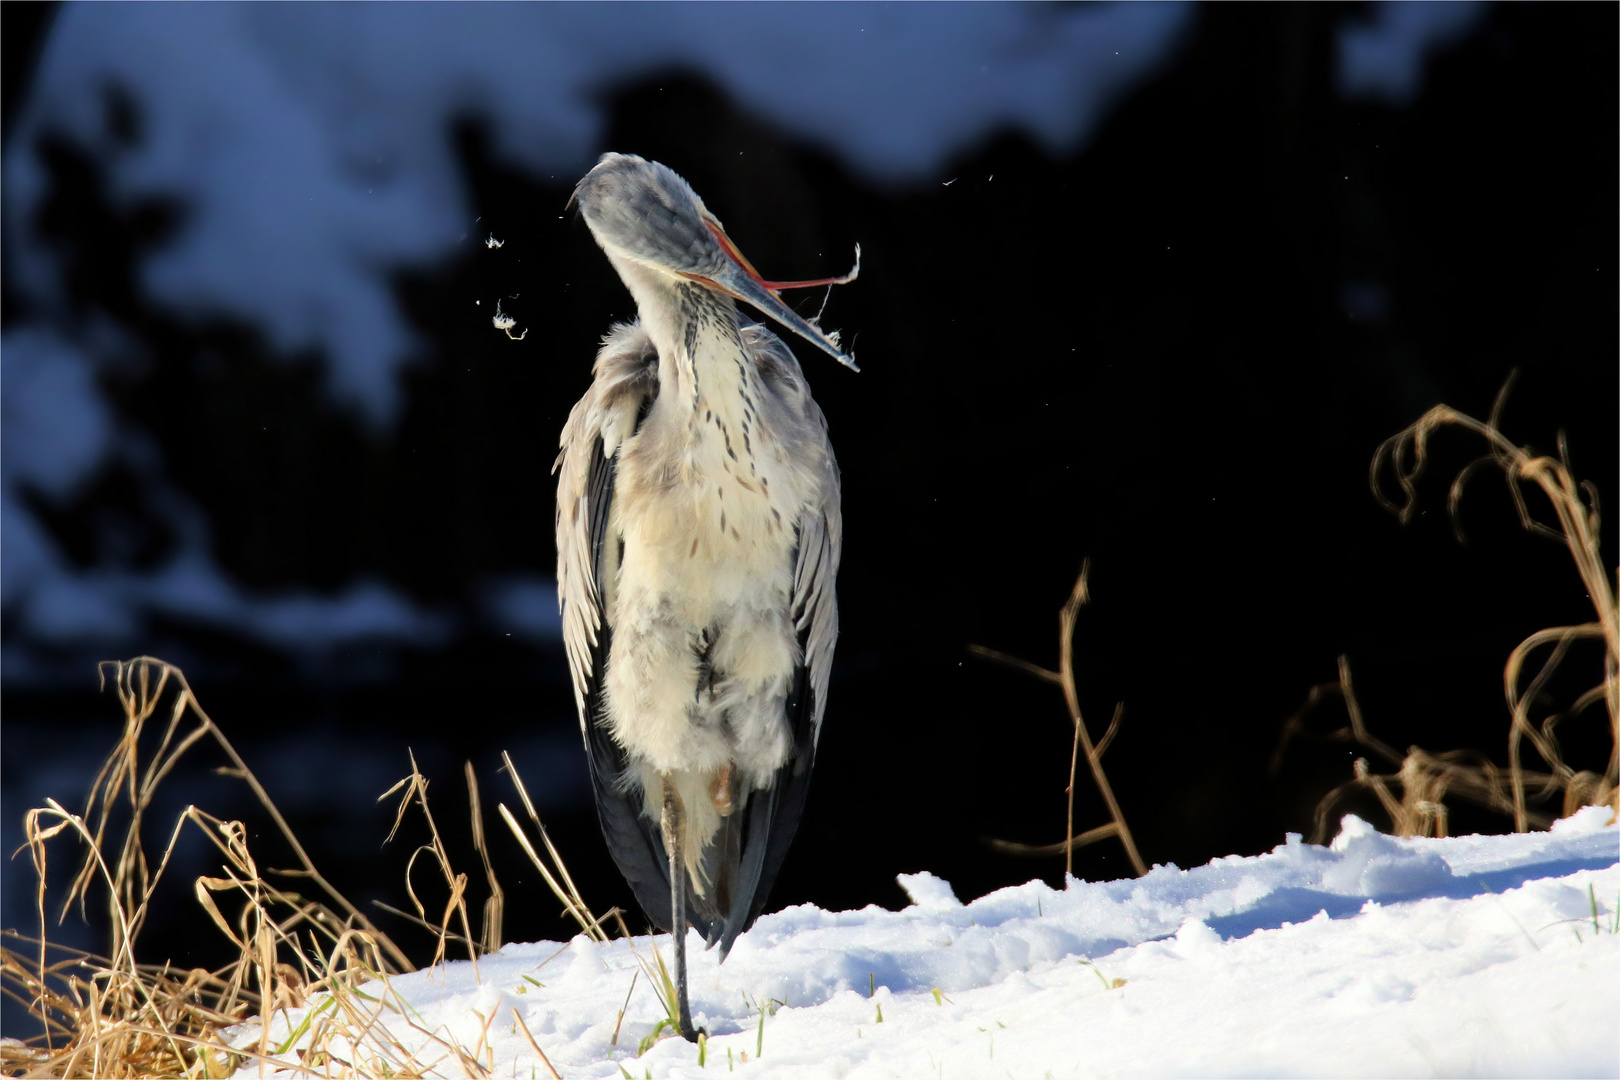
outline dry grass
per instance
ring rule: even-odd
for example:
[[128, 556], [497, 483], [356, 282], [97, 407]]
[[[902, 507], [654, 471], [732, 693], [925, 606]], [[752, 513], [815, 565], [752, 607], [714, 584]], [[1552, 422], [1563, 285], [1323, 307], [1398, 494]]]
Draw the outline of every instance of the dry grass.
[[[1441, 404], [1377, 448], [1369, 473], [1374, 495], [1406, 524], [1418, 507], [1417, 483], [1427, 463], [1430, 439], [1439, 429], [1458, 427], [1483, 437], [1489, 449], [1454, 477], [1447, 506], [1461, 541], [1458, 514], [1466, 484], [1481, 468], [1493, 466], [1503, 474], [1523, 528], [1560, 543], [1571, 555], [1595, 614], [1592, 622], [1542, 629], [1528, 636], [1510, 653], [1503, 671], [1504, 694], [1510, 717], [1506, 770], [1474, 750], [1432, 754], [1414, 745], [1403, 755], [1369, 733], [1355, 697], [1347, 658], [1340, 657], [1340, 681], [1313, 688], [1301, 710], [1287, 721], [1271, 767], [1275, 776], [1290, 740], [1301, 735], [1347, 743], [1367, 749], [1397, 769], [1392, 774], [1374, 774], [1364, 757], [1355, 761], [1355, 779], [1331, 791], [1317, 807], [1315, 841], [1324, 840], [1333, 808], [1349, 793], [1363, 788], [1374, 792], [1400, 835], [1446, 835], [1448, 819], [1444, 798], [1454, 795], [1511, 817], [1516, 831], [1543, 827], [1585, 805], [1606, 805], [1620, 812], [1620, 610], [1615, 599], [1620, 570], [1612, 580], [1601, 561], [1599, 499], [1592, 484], [1575, 480], [1564, 435], [1559, 432], [1557, 457], [1540, 455], [1505, 438], [1498, 424], [1513, 380], [1512, 375], [1499, 393], [1488, 420], [1483, 422]], [[1533, 707], [1576, 643], [1599, 640], [1604, 648], [1601, 680], [1562, 710], [1534, 719]], [[1556, 729], [1601, 701], [1607, 706], [1611, 750], [1604, 771], [1578, 770], [1564, 760]], [[1351, 724], [1324, 736], [1312, 736], [1303, 719], [1327, 696], [1342, 696]], [[1532, 513], [1530, 495], [1538, 490], [1549, 503], [1557, 525], [1549, 525]], [[1547, 652], [1535, 674], [1525, 682], [1527, 663], [1540, 649]], [[1525, 767], [1524, 745], [1527, 741], [1544, 768]], [[1396, 499], [1386, 494], [1384, 475], [1391, 472], [1401, 494]], [[1531, 808], [1551, 802], [1560, 805], [1556, 815]]]
[[[27, 1043], [0, 1043], [0, 1071], [12, 1076], [219, 1077], [258, 1061], [266, 1075], [334, 1077], [417, 1077], [443, 1072], [486, 1077], [495, 1064], [487, 1032], [470, 1048], [427, 1026], [395, 989], [390, 977], [415, 968], [406, 953], [321, 874], [258, 779], [197, 701], [180, 670], [160, 660], [144, 657], [103, 666], [126, 716], [123, 736], [96, 778], [83, 812], [74, 814], [52, 799], [27, 814], [27, 849], [37, 876], [38, 936], [7, 930], [0, 951], [0, 985], [39, 1017], [45, 1033]], [[491, 889], [475, 936], [466, 904], [467, 876], [454, 872], [427, 800], [428, 783], [412, 758], [412, 773], [382, 797], [402, 792], [394, 830], [413, 806], [421, 813], [430, 837], [407, 861], [407, 888], [417, 913], [395, 912], [435, 935], [435, 964], [456, 944], [473, 960], [500, 947], [504, 898], [485, 844], [478, 786], [469, 764], [467, 778], [474, 839]], [[149, 858], [142, 835], [158, 787], [190, 749], [210, 739], [231, 763], [220, 771], [246, 782], [289, 846], [298, 866], [280, 870], [262, 867], [248, 847], [246, 827], [189, 805], [178, 817], [158, 858]], [[223, 860], [217, 875], [197, 877], [192, 888], [203, 913], [237, 951], [235, 959], [214, 972], [139, 962], [136, 945], [154, 896], [184, 835], [203, 834]], [[77, 838], [85, 854], [56, 915], [104, 902], [112, 928], [106, 956], [49, 945], [46, 882], [51, 854], [66, 837]], [[590, 915], [508, 758], [505, 766], [551, 858], [551, 867], [542, 866], [526, 838], [522, 841], [559, 898], [591, 937], [604, 942], [603, 918]], [[449, 898], [433, 918], [411, 875], [422, 855], [438, 867]], [[526, 1028], [522, 1033], [551, 1077], [559, 1075]], [[273, 883], [272, 878], [308, 884], [311, 897]], [[651, 960], [638, 956], [649, 975], [665, 970], [656, 952]], [[272, 1042], [272, 1021], [280, 1015], [286, 1035]], [[501, 805], [502, 818], [523, 838], [511, 813]]]
[[[1346, 797], [1359, 790], [1371, 790], [1391, 820], [1391, 830], [1401, 836], [1448, 836], [1449, 813], [1444, 800], [1452, 796], [1510, 816], [1514, 810], [1510, 777], [1479, 751], [1461, 750], [1435, 754], [1411, 745], [1403, 755], [1368, 730], [1355, 695], [1348, 658], [1339, 657], [1339, 681], [1313, 686], [1301, 708], [1287, 720], [1271, 763], [1271, 775], [1280, 774], [1288, 746], [1297, 738], [1351, 745], [1367, 751], [1395, 769], [1394, 773], [1374, 774], [1366, 757], [1358, 757], [1353, 765], [1354, 778], [1330, 791], [1317, 805], [1311, 843], [1324, 843], [1332, 826], [1333, 813]], [[1313, 732], [1305, 722], [1321, 703], [1334, 696], [1341, 698], [1349, 717], [1349, 725], [1326, 733]], [[1535, 828], [1546, 828], [1555, 816], [1529, 810], [1527, 820]], [[1524, 778], [1537, 785], [1551, 781], [1551, 774], [1525, 773]]]
[[[615, 907], [598, 916], [592, 914], [581, 895], [536, 811], [533, 803], [509, 756], [503, 752], [504, 769], [511, 778], [526, 812], [546, 851], [550, 863], [541, 857], [512, 812], [503, 803], [498, 806], [499, 813], [551, 890], [563, 904], [565, 910], [580, 926], [585, 935], [598, 942], [607, 942], [606, 921], [612, 918], [630, 947], [641, 974], [646, 976], [665, 1014], [654, 1035], [667, 1031], [673, 1034], [679, 1032], [676, 990], [671, 974], [658, 949], [652, 948], [650, 957], [642, 955], [624, 921], [622, 909]], [[626, 1000], [626, 1009], [636, 981], [634, 976]], [[618, 1024], [612, 1041], [617, 1042]]]
[[[448, 942], [455, 940], [464, 945], [476, 972], [480, 941], [489, 941], [488, 931], [493, 930], [496, 941], [494, 948], [499, 948], [500, 893], [493, 895], [494, 905], [485, 909], [485, 934], [476, 940], [472, 933], [465, 900], [468, 879], [465, 873], [456, 873], [453, 869], [427, 799], [428, 781], [421, 773], [411, 752], [411, 773], [379, 797], [379, 802], [404, 789], [387, 842], [396, 836], [412, 803], [417, 804], [429, 830], [430, 841], [414, 850], [408, 860], [405, 875], [406, 890], [416, 910], [416, 916], [380, 905], [432, 931], [437, 939], [436, 951], [429, 966], [437, 965], [445, 959]], [[440, 870], [449, 894], [441, 918], [436, 925], [427, 919], [427, 910], [415, 890], [412, 875], [416, 861], [422, 854], [429, 854]], [[482, 839], [481, 823], [476, 815], [478, 803], [474, 784], [471, 799], [474, 810], [474, 835]], [[453, 935], [450, 929], [452, 918], [459, 915], [462, 935]]]
[[[1073, 664], [1073, 631], [1079, 611], [1088, 598], [1089, 559], [1086, 559], [1069, 597], [1060, 612], [1059, 671], [1054, 671], [983, 646], [968, 645], [970, 653], [1020, 670], [1062, 688], [1073, 730], [1067, 801], [1065, 840], [1051, 845], [1029, 845], [999, 840], [990, 841], [995, 850], [1022, 856], [1054, 856], [1061, 853], [1065, 859], [1065, 879], [1072, 874], [1073, 850], [1114, 836], [1119, 839], [1139, 877], [1148, 873], [1140, 854], [1102, 765], [1102, 757], [1117, 734], [1123, 715], [1123, 704], [1117, 704], [1112, 719], [1100, 742], [1093, 743], [1081, 712]], [[1095, 783], [1110, 812], [1111, 821], [1075, 836], [1073, 824], [1076, 769], [1083, 750]]]

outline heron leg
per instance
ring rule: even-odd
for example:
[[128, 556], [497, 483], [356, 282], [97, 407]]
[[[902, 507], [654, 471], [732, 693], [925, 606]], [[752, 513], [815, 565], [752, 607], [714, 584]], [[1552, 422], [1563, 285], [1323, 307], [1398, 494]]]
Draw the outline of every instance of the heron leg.
[[673, 775], [667, 774], [663, 777], [663, 808], [661, 826], [669, 862], [669, 878], [671, 885], [671, 919], [678, 1019], [681, 1036], [690, 1041], [697, 1042], [697, 1034], [691, 1019], [687, 983], [686, 946], [685, 868], [683, 854], [683, 807], [676, 789]]

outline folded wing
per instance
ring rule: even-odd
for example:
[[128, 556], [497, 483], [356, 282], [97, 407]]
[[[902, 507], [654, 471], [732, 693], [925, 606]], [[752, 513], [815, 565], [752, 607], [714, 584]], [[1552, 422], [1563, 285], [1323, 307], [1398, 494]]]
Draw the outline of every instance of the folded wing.
[[[564, 639], [589, 767], [599, 823], [611, 854], [644, 911], [656, 926], [667, 931], [670, 922], [668, 865], [658, 825], [642, 814], [640, 792], [628, 782], [626, 753], [610, 735], [602, 713], [602, 677], [613, 634], [606, 610], [619, 553], [608, 537], [618, 455], [626, 439], [634, 433], [658, 394], [656, 348], [638, 324], [616, 326], [605, 340], [596, 360], [592, 386], [572, 411], [561, 438], [562, 449], [553, 471], [559, 471], [556, 529], [559, 598]], [[713, 927], [692, 919], [706, 938]]]

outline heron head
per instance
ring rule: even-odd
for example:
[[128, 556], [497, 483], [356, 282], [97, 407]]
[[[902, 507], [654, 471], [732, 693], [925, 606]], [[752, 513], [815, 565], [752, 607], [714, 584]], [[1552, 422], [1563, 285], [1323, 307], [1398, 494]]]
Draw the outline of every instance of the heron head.
[[792, 282], [765, 281], [727, 236], [721, 224], [682, 177], [664, 165], [633, 155], [606, 153], [576, 187], [574, 197], [597, 243], [608, 253], [678, 279], [690, 281], [741, 300], [823, 349], [843, 364], [857, 370], [853, 358], [840, 350], [837, 338], [797, 314], [779, 298], [782, 290], [852, 282], [859, 273], [859, 247], [855, 268], [842, 277]]

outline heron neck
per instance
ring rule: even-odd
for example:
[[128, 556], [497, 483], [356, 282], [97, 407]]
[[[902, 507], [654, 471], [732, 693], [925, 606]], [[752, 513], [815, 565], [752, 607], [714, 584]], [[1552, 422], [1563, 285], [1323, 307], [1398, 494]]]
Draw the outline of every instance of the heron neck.
[[[636, 301], [642, 324], [659, 354], [660, 397], [667, 396], [694, 418], [709, 410], [729, 416], [748, 394], [749, 368], [741, 339], [736, 304], [728, 295], [627, 261], [617, 268]], [[693, 435], [697, 438], [701, 429], [693, 427]]]

